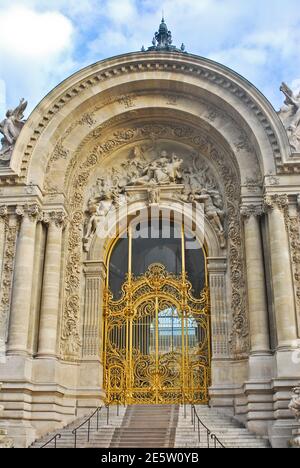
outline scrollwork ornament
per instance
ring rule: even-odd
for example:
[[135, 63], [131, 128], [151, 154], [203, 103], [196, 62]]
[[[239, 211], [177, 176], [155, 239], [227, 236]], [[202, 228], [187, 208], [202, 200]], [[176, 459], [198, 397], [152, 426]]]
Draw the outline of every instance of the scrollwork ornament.
[[3, 262], [3, 269], [1, 281], [0, 294], [0, 338], [5, 342], [7, 338], [7, 334], [9, 315], [11, 296], [11, 292], [13, 277], [13, 268], [16, 251], [16, 247], [18, 228], [17, 216], [12, 215], [7, 221], [6, 230], [5, 248]]
[[23, 206], [17, 206], [16, 210], [16, 214], [17, 216], [22, 218], [27, 217], [30, 221], [35, 222], [36, 222], [41, 219], [42, 213], [40, 206], [37, 204], [33, 204], [31, 205], [27, 204]]
[[252, 217], [260, 217], [264, 215], [265, 213], [265, 211], [262, 205], [246, 205], [241, 207], [241, 214], [242, 218], [249, 219]]
[[288, 195], [286, 194], [269, 194], [264, 197], [264, 206], [266, 210], [273, 210], [277, 208], [283, 211], [288, 207], [289, 203]]
[[53, 224], [58, 228], [65, 228], [65, 227], [67, 223], [67, 217], [65, 212], [63, 211], [52, 211], [48, 213], [45, 213], [44, 216], [44, 221], [48, 224]]

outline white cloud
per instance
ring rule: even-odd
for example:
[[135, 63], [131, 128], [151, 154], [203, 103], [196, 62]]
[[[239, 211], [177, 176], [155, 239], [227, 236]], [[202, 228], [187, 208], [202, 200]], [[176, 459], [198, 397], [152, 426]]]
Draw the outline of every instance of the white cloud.
[[57, 11], [36, 11], [27, 6], [14, 5], [0, 10], [0, 80], [5, 83], [7, 90], [7, 105], [13, 107], [19, 102], [19, 98], [24, 97], [29, 100], [29, 110], [53, 87], [69, 73], [73, 71], [74, 65], [72, 58], [74, 29], [71, 21], [61, 13]]
[[72, 40], [73, 27], [71, 21], [58, 12], [45, 12], [39, 13], [24, 7], [17, 6], [9, 9], [1, 14], [0, 19], [0, 52], [7, 53], [25, 58], [44, 58], [49, 54], [50, 56], [61, 52], [71, 46]]
[[5, 114], [6, 108], [6, 86], [4, 80], [1, 80], [0, 78], [0, 121], [1, 119], [1, 115], [4, 114]]
[[139, 50], [142, 45], [149, 46], [164, 9], [167, 23], [173, 34], [175, 45], [185, 43], [189, 52], [212, 58], [234, 69], [251, 81], [277, 106], [281, 106], [282, 98], [279, 88], [280, 82], [284, 80], [294, 87], [293, 82], [299, 78], [300, 60], [300, 17], [299, 0], [285, 0], [283, 7], [282, 0], [254, 0], [248, 1], [234, 0], [14, 0], [0, 0], [0, 78], [6, 82], [8, 106], [15, 106], [21, 96], [28, 98], [32, 107], [53, 87], [73, 72], [89, 63], [117, 54]]

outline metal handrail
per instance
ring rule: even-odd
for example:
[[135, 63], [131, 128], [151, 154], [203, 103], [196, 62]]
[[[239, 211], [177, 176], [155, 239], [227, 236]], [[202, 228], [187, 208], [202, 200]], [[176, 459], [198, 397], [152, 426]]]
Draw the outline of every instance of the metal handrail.
[[[97, 408], [90, 417], [73, 430], [72, 429], [72, 433], [74, 436], [74, 448], [77, 448], [77, 431], [86, 425], [88, 426], [87, 441], [88, 442], [90, 441], [90, 437], [92, 429], [92, 421], [95, 416], [96, 416], [96, 427], [97, 433], [99, 430], [99, 417], [102, 410], [106, 408], [107, 412], [107, 425], [109, 425], [110, 415], [110, 409], [108, 405], [106, 406]], [[54, 448], [57, 448], [57, 440], [61, 439], [63, 434], [59, 433], [54, 436], [54, 437], [40, 448], [44, 448], [51, 444], [54, 440]], [[119, 409], [118, 412], [119, 414]]]
[[74, 436], [74, 447], [76, 450], [77, 446], [77, 431], [86, 425], [88, 425], [87, 443], [88, 441], [88, 444], [90, 440], [91, 426], [92, 419], [93, 419], [95, 415], [97, 418], [97, 433], [99, 430], [99, 416], [104, 407], [107, 410], [107, 425], [109, 425], [109, 418], [110, 414], [109, 407], [107, 404], [107, 406], [103, 407], [99, 407], [89, 418], [80, 425], [73, 430], [72, 433]]
[[41, 447], [40, 448], [42, 449], [46, 447], [52, 443], [54, 440], [54, 447], [56, 450], [57, 446], [57, 439], [61, 439], [62, 437], [61, 433], [57, 434], [50, 440]]
[[198, 433], [198, 440], [200, 445], [202, 441], [201, 436], [201, 426], [205, 429], [206, 433], [206, 437], [207, 447], [208, 449], [213, 448], [226, 448], [222, 442], [220, 440], [201, 420], [197, 413], [197, 411], [195, 405], [192, 405], [191, 418], [195, 433], [196, 431], [196, 427], [197, 425]]

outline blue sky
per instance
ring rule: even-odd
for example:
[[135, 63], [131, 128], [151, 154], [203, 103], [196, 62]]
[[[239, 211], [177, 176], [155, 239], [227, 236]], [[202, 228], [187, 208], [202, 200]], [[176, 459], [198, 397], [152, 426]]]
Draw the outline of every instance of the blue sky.
[[300, 15], [299, 0], [0, 0], [0, 119], [6, 108], [16, 105], [22, 96], [29, 100], [28, 110], [32, 110], [53, 87], [74, 72], [89, 64], [114, 55], [139, 50], [142, 45], [149, 46], [154, 33], [157, 29], [164, 9], [167, 24], [172, 31], [175, 44], [185, 43], [188, 51], [216, 60], [234, 69], [256, 85], [278, 109], [283, 101], [279, 88], [283, 79], [295, 89], [300, 89]]

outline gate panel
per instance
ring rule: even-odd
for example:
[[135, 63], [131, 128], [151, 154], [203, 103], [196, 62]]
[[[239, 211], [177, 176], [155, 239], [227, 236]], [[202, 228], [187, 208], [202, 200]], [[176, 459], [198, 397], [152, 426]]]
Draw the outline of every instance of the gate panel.
[[150, 266], [146, 274], [138, 278], [129, 277], [123, 288], [123, 298], [116, 302], [108, 290], [106, 294], [104, 340], [105, 389], [108, 403], [139, 404], [180, 404], [189, 402], [199, 404], [208, 402], [208, 390], [210, 383], [210, 346], [209, 301], [208, 291], [204, 290], [200, 300], [194, 299], [191, 293], [191, 285], [184, 276], [176, 277], [168, 274], [162, 265], [156, 264]]

